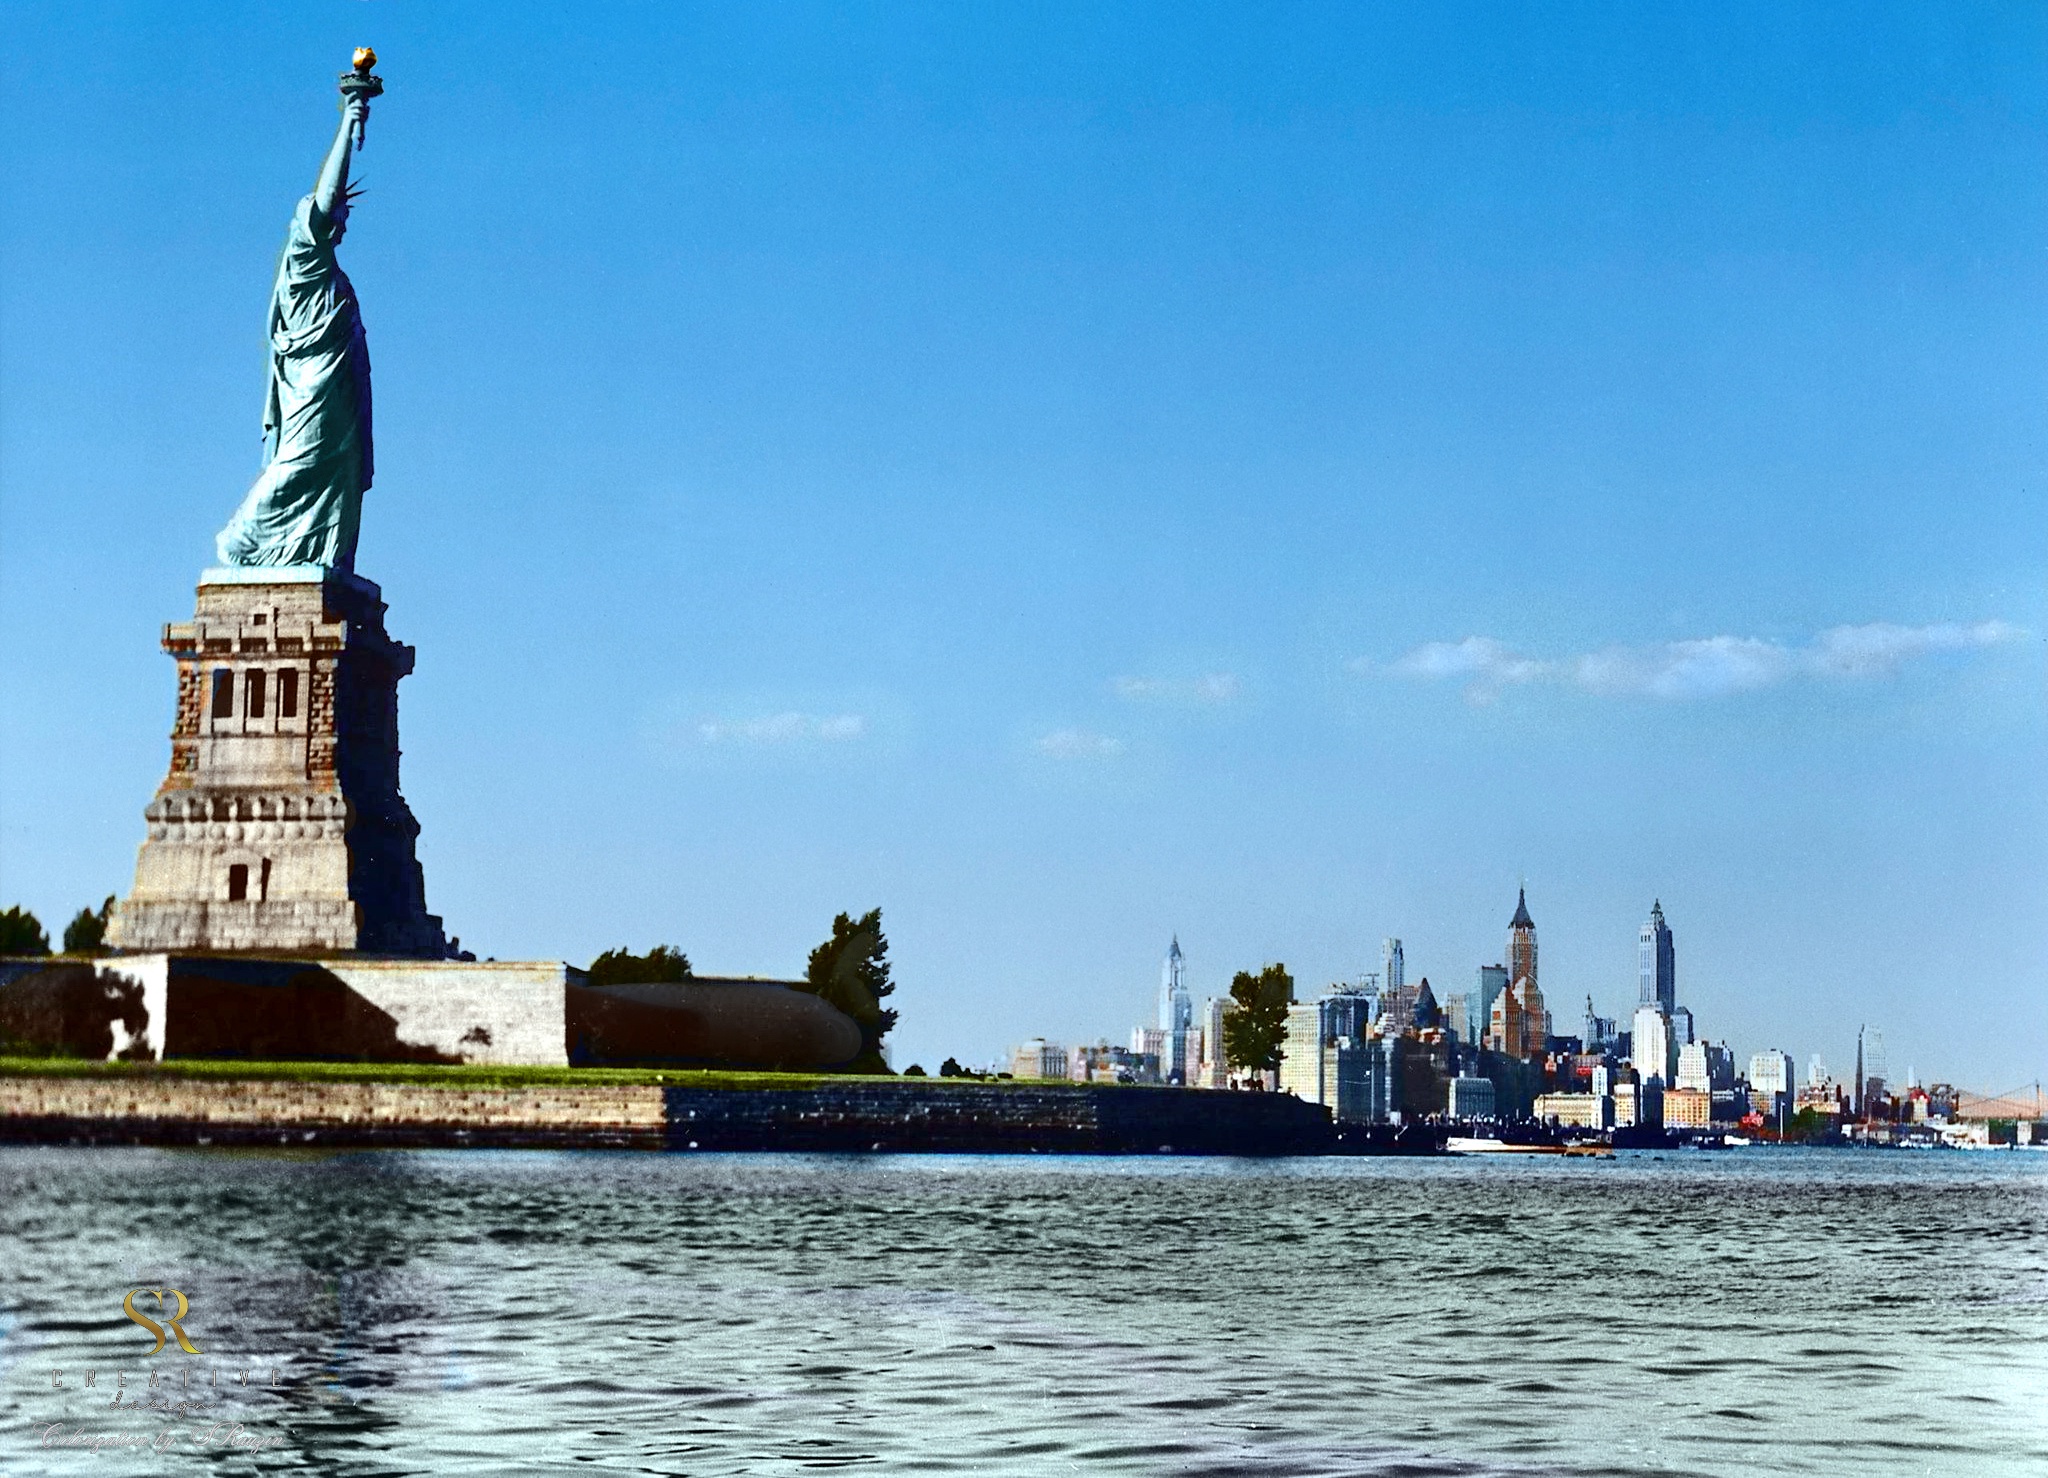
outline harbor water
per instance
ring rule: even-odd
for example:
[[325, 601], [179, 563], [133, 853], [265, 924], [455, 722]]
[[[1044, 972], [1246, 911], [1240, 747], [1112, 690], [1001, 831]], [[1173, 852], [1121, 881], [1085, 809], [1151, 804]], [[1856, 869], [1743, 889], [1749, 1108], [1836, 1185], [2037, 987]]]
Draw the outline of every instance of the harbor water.
[[0, 1473], [518, 1473], [790, 1474], [826, 1470], [994, 1474], [2048, 1474], [2048, 1154], [1755, 1149], [1559, 1158], [1217, 1160], [410, 1151], [331, 1153], [0, 1147]]

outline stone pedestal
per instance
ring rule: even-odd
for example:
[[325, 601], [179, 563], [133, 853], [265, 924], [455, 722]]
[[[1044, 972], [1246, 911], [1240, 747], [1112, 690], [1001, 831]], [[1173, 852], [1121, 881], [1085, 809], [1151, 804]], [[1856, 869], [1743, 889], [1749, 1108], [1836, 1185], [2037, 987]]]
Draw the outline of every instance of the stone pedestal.
[[110, 921], [109, 944], [128, 951], [254, 951], [303, 954], [360, 953], [435, 958], [449, 954], [440, 919], [426, 912], [422, 872], [414, 853], [419, 827], [400, 793], [396, 685], [413, 667], [414, 651], [386, 635], [380, 590], [370, 582], [329, 569], [214, 569], [200, 580], [194, 621], [165, 627], [162, 645], [178, 666], [178, 696], [169, 773], [145, 812], [149, 832], [139, 852], [135, 886]]

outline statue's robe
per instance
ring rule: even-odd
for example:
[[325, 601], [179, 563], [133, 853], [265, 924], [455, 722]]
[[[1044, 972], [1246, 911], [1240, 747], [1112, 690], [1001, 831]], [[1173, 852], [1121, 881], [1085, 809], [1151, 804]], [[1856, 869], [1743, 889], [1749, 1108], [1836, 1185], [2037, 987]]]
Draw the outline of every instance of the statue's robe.
[[373, 470], [369, 355], [355, 292], [335, 259], [332, 223], [310, 195], [298, 204], [280, 260], [271, 302], [269, 383], [263, 419], [267, 464], [216, 543], [220, 562], [230, 566], [315, 565], [350, 570], [354, 561], [363, 492], [371, 485]]

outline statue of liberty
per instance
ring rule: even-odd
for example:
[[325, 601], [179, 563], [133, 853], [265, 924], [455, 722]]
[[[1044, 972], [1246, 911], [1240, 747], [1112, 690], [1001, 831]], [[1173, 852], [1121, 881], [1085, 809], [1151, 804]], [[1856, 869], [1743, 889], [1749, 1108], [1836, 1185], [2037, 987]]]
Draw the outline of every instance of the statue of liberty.
[[215, 544], [221, 565], [247, 567], [316, 566], [352, 572], [363, 494], [373, 483], [373, 455], [370, 363], [355, 290], [336, 261], [335, 250], [346, 233], [353, 194], [348, 177], [353, 135], [358, 143], [368, 110], [367, 96], [345, 88], [341, 122], [312, 193], [298, 203], [280, 256], [269, 311], [269, 375], [263, 418], [266, 465]]

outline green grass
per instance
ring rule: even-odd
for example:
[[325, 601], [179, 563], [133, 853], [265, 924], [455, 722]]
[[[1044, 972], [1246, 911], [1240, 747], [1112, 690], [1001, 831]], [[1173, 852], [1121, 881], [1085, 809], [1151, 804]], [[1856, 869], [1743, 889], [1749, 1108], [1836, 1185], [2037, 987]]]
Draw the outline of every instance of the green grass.
[[[163, 1063], [110, 1062], [73, 1058], [0, 1056], [0, 1077], [34, 1077], [374, 1083], [404, 1084], [451, 1090], [548, 1086], [669, 1086], [729, 1090], [804, 1089], [830, 1084], [892, 1086], [915, 1092], [925, 1087], [968, 1083], [972, 1080], [887, 1076], [709, 1070], [215, 1060], [173, 1060]], [[986, 1080], [981, 1087], [1085, 1087], [1046, 1080]]]

